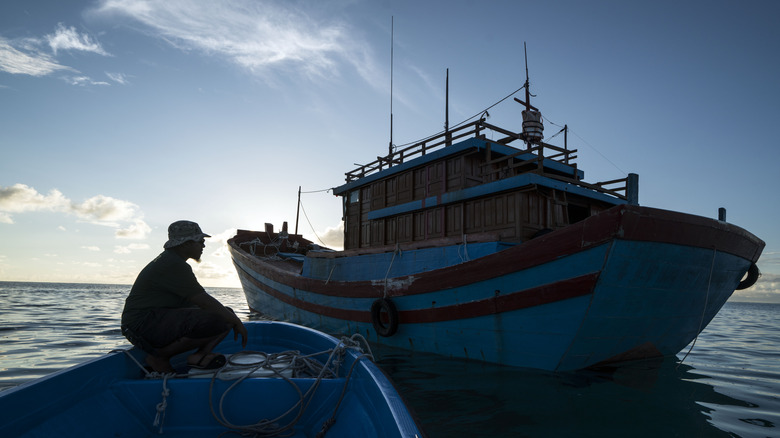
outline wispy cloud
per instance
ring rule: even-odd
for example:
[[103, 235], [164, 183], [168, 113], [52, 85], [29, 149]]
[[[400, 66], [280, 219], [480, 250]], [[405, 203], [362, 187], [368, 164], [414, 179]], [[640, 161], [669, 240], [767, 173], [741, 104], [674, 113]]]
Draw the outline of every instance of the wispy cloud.
[[104, 56], [111, 56], [103, 48], [100, 43], [87, 34], [83, 34], [78, 32], [75, 27], [67, 27], [63, 24], [59, 23], [56, 28], [54, 33], [46, 35], [45, 38], [55, 55], [57, 54], [58, 50], [71, 50], [95, 53]]
[[106, 76], [107, 76], [113, 81], [119, 84], [123, 85], [127, 85], [129, 82], [126, 75], [122, 73], [105, 72]]
[[75, 76], [66, 76], [61, 78], [66, 82], [72, 85], [80, 86], [97, 85], [111, 85], [107, 82], [103, 81], [96, 81], [88, 76], [80, 75]]
[[137, 239], [146, 237], [152, 230], [143, 220], [143, 216], [137, 205], [130, 202], [102, 195], [97, 195], [79, 203], [66, 198], [58, 189], [53, 189], [47, 194], [41, 194], [35, 189], [24, 184], [19, 183], [8, 187], [0, 186], [0, 222], [8, 224], [14, 224], [11, 214], [44, 211], [63, 213], [73, 215], [86, 222], [116, 228], [115, 234], [116, 238], [128, 238]]
[[[61, 23], [56, 27], [54, 32], [46, 35], [41, 38], [28, 38], [13, 40], [0, 38], [0, 71], [11, 73], [40, 77], [63, 71], [81, 73], [76, 69], [59, 63], [55, 58], [59, 51], [77, 51], [97, 54], [103, 56], [112, 56], [104, 50], [101, 44], [88, 34], [78, 32], [75, 27], [67, 27]], [[104, 81], [96, 81], [83, 74], [64, 76], [64, 80], [72, 85], [110, 85]]]
[[123, 246], [115, 246], [114, 253], [119, 254], [128, 254], [135, 250], [144, 250], [149, 249], [149, 244], [130, 244]]
[[224, 58], [248, 71], [262, 77], [280, 70], [294, 69], [311, 78], [339, 76], [343, 61], [351, 66], [370, 83], [376, 82], [376, 69], [369, 47], [344, 23], [323, 21], [310, 17], [305, 10], [296, 9], [287, 2], [240, 0], [225, 2], [207, 2], [187, 0], [171, 0], [163, 2], [153, 2], [142, 0], [102, 0], [90, 14], [127, 17], [142, 24], [151, 36], [161, 39], [184, 51], [193, 51]]
[[[15, 47], [6, 39], [0, 38], [0, 70], [13, 74], [21, 74], [39, 77], [48, 75], [55, 72], [64, 70], [69, 71], [75, 71], [72, 68], [59, 64], [50, 55], [40, 52], [29, 46], [20, 50]], [[27, 44], [16, 44], [19, 46], [23, 46]]]

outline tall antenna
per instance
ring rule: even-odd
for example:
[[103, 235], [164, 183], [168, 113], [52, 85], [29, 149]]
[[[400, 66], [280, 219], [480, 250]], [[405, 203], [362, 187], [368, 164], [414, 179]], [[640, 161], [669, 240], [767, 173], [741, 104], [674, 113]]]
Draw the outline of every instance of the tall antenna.
[[524, 53], [525, 61], [526, 79], [524, 87], [525, 87], [525, 99], [526, 110], [530, 110], [533, 108], [530, 104], [530, 96], [529, 75], [527, 57], [527, 49], [525, 41], [524, 43]]
[[540, 111], [530, 103], [530, 92], [526, 42], [524, 42], [524, 49], [526, 76], [526, 80], [524, 85], [525, 91], [525, 101], [515, 98], [513, 99], [527, 108], [522, 112], [523, 122], [523, 134], [529, 149], [532, 143], [539, 142], [544, 138], [543, 133], [543, 129], [542, 117]]
[[395, 17], [391, 16], [391, 74], [390, 107], [390, 138], [388, 152], [388, 157], [391, 157], [393, 153], [393, 58], [394, 36], [394, 18]]
[[446, 71], [445, 92], [445, 122], [444, 126], [446, 137], [445, 135], [446, 142], [446, 146], [451, 146], [451, 135], [449, 131], [449, 70], [447, 67]]

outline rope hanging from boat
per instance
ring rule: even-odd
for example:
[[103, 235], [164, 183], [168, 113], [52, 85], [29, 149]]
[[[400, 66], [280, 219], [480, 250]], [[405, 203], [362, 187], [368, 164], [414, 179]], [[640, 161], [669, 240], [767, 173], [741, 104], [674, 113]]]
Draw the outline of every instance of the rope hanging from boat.
[[701, 316], [698, 330], [696, 335], [688, 351], [680, 361], [677, 365], [676, 368], [680, 366], [688, 356], [694, 347], [700, 333], [702, 329], [703, 320], [705, 316], [709, 298], [712, 275], [714, 270], [715, 259], [717, 254], [717, 250], [713, 250], [713, 254], [709, 276], [707, 289], [705, 297], [704, 305]]
[[389, 275], [395, 259], [396, 255], [402, 256], [402, 252], [400, 248], [400, 244], [396, 243], [396, 246], [385, 276], [384, 281], [384, 285], [383, 298], [387, 299], [387, 288]]
[[165, 417], [167, 406], [167, 398], [170, 394], [170, 390], [167, 386], [167, 381], [171, 374], [165, 374], [163, 378], [162, 401], [156, 405], [156, 415], [153, 424], [154, 427], [158, 427], [158, 433], [161, 434], [163, 433], [163, 425]]
[[462, 263], [470, 261], [470, 258], [468, 252], [467, 238], [466, 234], [463, 234], [463, 242], [462, 246], [463, 250], [463, 255], [461, 255], [461, 246], [459, 245], [457, 249], [458, 253], [458, 255], [460, 258]]
[[302, 212], [303, 210], [304, 215], [312, 230], [312, 232], [320, 243], [324, 246], [326, 246], [324, 242], [320, 239], [310, 221], [301, 201], [300, 205]]
[[[372, 303], [370, 310], [371, 321], [374, 328], [379, 336], [388, 337], [394, 335], [397, 331], [399, 322], [397, 309], [392, 301], [388, 296], [388, 281], [390, 274], [396, 255], [403, 255], [399, 244], [397, 243], [383, 282], [383, 296]], [[383, 312], [387, 315], [387, 325], [383, 320], [382, 316]]]
[[[327, 432], [330, 428], [336, 421], [338, 410], [344, 397], [346, 393], [347, 385], [351, 377], [353, 371], [355, 367], [359, 362], [359, 360], [355, 360], [350, 367], [349, 371], [345, 379], [345, 385], [343, 386], [341, 394], [334, 408], [332, 415], [325, 421], [321, 427], [320, 431], [317, 433], [316, 438], [323, 438]], [[369, 354], [370, 355], [362, 354], [358, 359], [365, 357], [371, 357], [373, 361], [373, 356]], [[368, 345], [367, 341], [361, 336], [362, 340]]]

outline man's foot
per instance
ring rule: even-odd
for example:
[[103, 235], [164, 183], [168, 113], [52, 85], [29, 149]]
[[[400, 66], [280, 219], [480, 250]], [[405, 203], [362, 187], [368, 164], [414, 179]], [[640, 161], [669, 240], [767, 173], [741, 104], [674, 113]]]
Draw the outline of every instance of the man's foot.
[[173, 368], [170, 363], [169, 359], [161, 357], [151, 356], [153, 355], [147, 355], [146, 359], [146, 363], [151, 366], [154, 371], [161, 373], [170, 373], [175, 372]]

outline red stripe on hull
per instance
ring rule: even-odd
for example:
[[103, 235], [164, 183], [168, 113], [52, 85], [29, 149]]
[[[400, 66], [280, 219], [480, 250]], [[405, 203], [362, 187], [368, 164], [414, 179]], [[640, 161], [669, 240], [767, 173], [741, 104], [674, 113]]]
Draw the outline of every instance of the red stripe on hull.
[[[681, 213], [644, 207], [623, 205], [616, 207], [577, 223], [509, 249], [468, 262], [450, 267], [393, 279], [386, 293], [392, 297], [426, 293], [460, 287], [530, 268], [585, 250], [615, 239], [651, 241], [711, 249], [736, 255], [753, 262], [757, 260], [764, 246], [764, 242], [737, 226], [707, 218]], [[257, 259], [238, 249], [238, 244], [231, 240], [229, 244], [232, 255], [259, 275], [294, 288], [329, 296], [351, 298], [370, 298], [384, 295], [384, 281], [326, 281], [302, 277], [298, 271], [282, 268], [285, 263]]]
[[586, 275], [533, 288], [504, 295], [499, 294], [488, 299], [438, 308], [399, 311], [399, 323], [424, 323], [439, 322], [483, 316], [522, 309], [556, 302], [585, 295], [591, 294], [598, 278], [598, 273]]
[[[409, 310], [398, 310], [399, 322], [407, 324], [440, 322], [478, 317], [542, 305], [590, 294], [592, 293], [599, 275], [597, 272], [524, 290], [505, 294], [498, 294], [490, 298], [443, 307]], [[247, 273], [243, 273], [242, 278], [250, 280], [253, 285], [272, 297], [298, 309], [333, 318], [367, 323], [371, 322], [370, 310], [365, 311], [342, 309], [308, 302], [292, 297], [264, 284], [252, 277]]]

